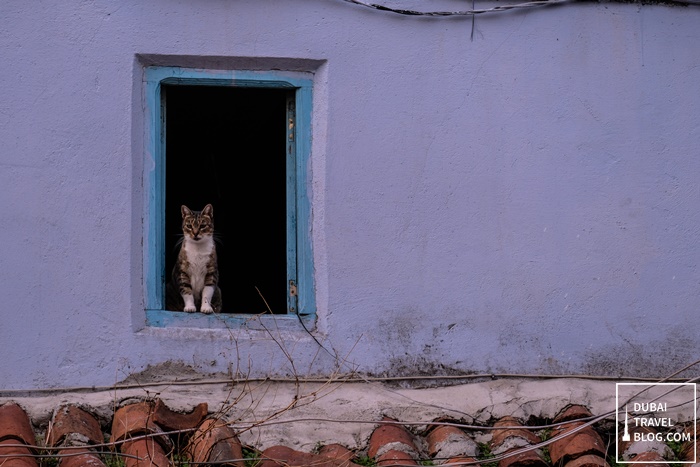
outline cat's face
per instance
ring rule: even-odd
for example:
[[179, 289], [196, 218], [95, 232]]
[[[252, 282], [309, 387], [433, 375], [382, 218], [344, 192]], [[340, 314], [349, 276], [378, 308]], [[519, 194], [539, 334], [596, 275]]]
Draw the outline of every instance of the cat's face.
[[182, 228], [184, 235], [193, 240], [198, 241], [203, 238], [213, 236], [214, 231], [213, 216], [213, 208], [211, 204], [207, 204], [202, 211], [193, 211], [183, 204], [181, 208], [182, 218]]

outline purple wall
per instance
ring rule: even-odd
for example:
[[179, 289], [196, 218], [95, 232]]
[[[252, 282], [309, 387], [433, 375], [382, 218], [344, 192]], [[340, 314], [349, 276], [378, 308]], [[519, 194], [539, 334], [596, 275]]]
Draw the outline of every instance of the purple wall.
[[[296, 322], [284, 321], [280, 328], [219, 330], [143, 327], [143, 179], [147, 163], [139, 54], [160, 56], [240, 57], [235, 60], [195, 58], [193, 63], [244, 63], [247, 57], [325, 60], [315, 75], [311, 167], [312, 233], [318, 313], [315, 337], [361, 371], [397, 373], [452, 371], [664, 376], [699, 355], [700, 163], [700, 7], [586, 3], [477, 16], [471, 41], [471, 18], [414, 18], [367, 9], [338, 0], [85, 2], [7, 0], [0, 3], [0, 117], [2, 217], [0, 363], [1, 387], [12, 388], [111, 384], [149, 366], [180, 360], [204, 373], [226, 372], [231, 364], [250, 374], [331, 373], [337, 365]], [[464, 2], [440, 2], [435, 9], [464, 9]], [[252, 61], [249, 68], [265, 69], [270, 60]], [[278, 343], [293, 357], [292, 366]]]

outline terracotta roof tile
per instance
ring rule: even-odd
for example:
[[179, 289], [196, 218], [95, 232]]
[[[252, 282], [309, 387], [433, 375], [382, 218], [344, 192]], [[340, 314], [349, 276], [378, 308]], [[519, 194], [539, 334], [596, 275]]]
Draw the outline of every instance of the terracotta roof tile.
[[634, 459], [635, 462], [644, 462], [644, 467], [668, 467], [669, 464], [664, 459], [658, 452], [654, 451], [646, 451], [636, 456]]
[[413, 458], [417, 457], [417, 448], [412, 435], [406, 428], [399, 424], [391, 424], [397, 421], [387, 417], [384, 417], [381, 424], [372, 432], [369, 440], [368, 453], [369, 457], [378, 459], [384, 455], [387, 451], [398, 451], [406, 453], [409, 457]]
[[455, 426], [449, 425], [441, 425], [430, 431], [426, 437], [428, 448], [428, 453], [431, 457], [441, 459], [460, 457], [476, 457], [479, 451], [478, 444], [462, 430]]
[[695, 428], [693, 425], [688, 425], [682, 432], [691, 435], [691, 440], [682, 443], [679, 455], [679, 459], [687, 461], [693, 461], [697, 453], [698, 448], [697, 443], [694, 432]]
[[343, 461], [347, 461], [348, 466], [350, 461], [355, 457], [355, 453], [353, 451], [342, 445], [336, 443], [328, 445], [322, 446], [319, 450], [319, 454], [336, 460]]
[[104, 443], [104, 437], [99, 423], [95, 417], [87, 411], [74, 405], [65, 405], [55, 410], [47, 433], [47, 445], [52, 447], [61, 446], [67, 447], [86, 446], [85, 450], [64, 449], [57, 452], [60, 467], [105, 467], [104, 463], [94, 449], [86, 447], [90, 445], [98, 445]]
[[[624, 441], [620, 440], [618, 443], [618, 451], [622, 459], [627, 460], [635, 459], [640, 455], [649, 451], [655, 451], [663, 458], [668, 458], [674, 456], [671, 450], [666, 444], [659, 440], [654, 439], [657, 432], [653, 427], [631, 425], [628, 430], [631, 436], [631, 441]], [[635, 441], [635, 433], [647, 441]]]
[[29, 448], [19, 445], [16, 440], [10, 439], [0, 440], [0, 455], [3, 460], [1, 463], [3, 467], [37, 467], [38, 465], [36, 460], [31, 457], [32, 452]]
[[355, 464], [318, 454], [308, 453], [295, 450], [285, 446], [274, 446], [265, 450], [262, 454], [262, 460], [257, 467], [303, 466], [328, 467], [355, 466]]
[[166, 451], [172, 450], [172, 444], [170, 438], [164, 434], [164, 430], [155, 422], [154, 415], [155, 405], [150, 401], [146, 401], [127, 405], [117, 409], [114, 415], [112, 425], [111, 442], [117, 442], [126, 440], [143, 435], [149, 435], [154, 437]]
[[27, 445], [34, 445], [36, 441], [34, 432], [27, 414], [18, 404], [12, 403], [8, 403], [0, 406], [0, 439], [13, 439]]
[[573, 460], [565, 464], [565, 467], [609, 467], [609, 465], [604, 458], [596, 455], [584, 455]]
[[490, 445], [492, 453], [496, 454], [500, 454], [513, 448], [539, 443], [541, 441], [539, 437], [526, 428], [518, 428], [523, 426], [520, 421], [513, 417], [503, 417], [494, 423], [494, 427], [502, 427], [502, 429], [494, 430]]
[[570, 404], [563, 408], [553, 419], [553, 423], [559, 423], [567, 421], [577, 420], [593, 416], [587, 406], [576, 404]]
[[419, 465], [418, 463], [411, 454], [402, 450], [390, 449], [377, 456], [375, 459], [377, 466], [384, 467], [392, 466], [396, 464], [403, 465]]
[[553, 464], [565, 463], [576, 458], [589, 454], [595, 454], [604, 457], [606, 453], [606, 448], [600, 435], [590, 426], [580, 427], [584, 425], [584, 422], [570, 422], [553, 430], [552, 437], [564, 436], [556, 441], [552, 442], [549, 447], [550, 456]]
[[37, 441], [28, 416], [24, 410], [19, 405], [12, 403], [8, 403], [0, 406], [0, 463], [4, 467], [37, 467], [37, 461], [31, 456], [37, 452], [31, 448]]
[[48, 435], [47, 444], [50, 446], [58, 446], [62, 444], [74, 446], [88, 444], [99, 444], [103, 443], [104, 439], [99, 423], [95, 417], [86, 411], [74, 405], [67, 405], [58, 408], [54, 413]]
[[[105, 467], [105, 460], [101, 455], [109, 449], [124, 456], [125, 467], [171, 467], [179, 460], [195, 463], [207, 463], [243, 467], [245, 454], [262, 458], [257, 467], [290, 466], [338, 467], [356, 467], [360, 461], [358, 456], [371, 459], [377, 466], [416, 465], [431, 461], [435, 464], [456, 464], [473, 462], [485, 455], [498, 456], [498, 467], [609, 467], [606, 459], [616, 453], [614, 426], [598, 424], [584, 426], [582, 419], [592, 415], [583, 405], [570, 405], [563, 408], [552, 421], [561, 424], [553, 428], [546, 439], [564, 436], [544, 446], [534, 446], [542, 442], [542, 427], [530, 426], [513, 417], [502, 417], [490, 426], [467, 426], [454, 423], [428, 422], [426, 430], [393, 418], [383, 417], [368, 436], [365, 447], [353, 450], [339, 444], [329, 444], [318, 449], [318, 453], [304, 452], [287, 446], [273, 445], [260, 452], [252, 446], [242, 446], [237, 425], [229, 423], [217, 413], [210, 414], [206, 403], [197, 404], [188, 414], [171, 410], [163, 401], [156, 399], [129, 403], [117, 408], [111, 419], [111, 433], [106, 433], [111, 443], [104, 444], [105, 434], [102, 430], [109, 421], [102, 413], [102, 426], [89, 407], [73, 405], [60, 405], [49, 422], [37, 425], [46, 437], [46, 447], [40, 446], [26, 411], [19, 404], [9, 403], [0, 406], [0, 461], [3, 467], [38, 467], [35, 455], [47, 452], [56, 453], [60, 467]], [[667, 467], [675, 455], [665, 443], [619, 442], [617, 446], [626, 458], [651, 462], [644, 467]], [[682, 460], [692, 460], [695, 439], [683, 443], [679, 456]], [[631, 426], [630, 432], [656, 433], [652, 428]], [[48, 450], [55, 446], [60, 450]]]
[[120, 452], [126, 455], [125, 460], [125, 467], [169, 467], [173, 465], [166, 454], [161, 445], [152, 438], [143, 438], [124, 442], [120, 447]]
[[189, 413], [183, 414], [170, 409], [161, 399], [157, 399], [153, 411], [153, 421], [162, 428], [167, 431], [172, 431], [194, 429], [204, 420], [208, 413], [208, 404], [205, 402], [199, 404]]
[[[190, 459], [196, 463], [219, 462], [231, 459], [243, 459], [242, 447], [235, 430], [227, 425], [225, 421], [215, 418], [211, 418], [203, 421], [192, 435], [186, 447], [186, 451]], [[239, 467], [243, 467], [243, 461], [237, 461], [230, 464]]]
[[94, 451], [87, 449], [85, 451], [65, 450], [58, 451], [58, 455], [60, 460], [59, 465], [61, 467], [105, 467], [105, 463], [100, 458]]

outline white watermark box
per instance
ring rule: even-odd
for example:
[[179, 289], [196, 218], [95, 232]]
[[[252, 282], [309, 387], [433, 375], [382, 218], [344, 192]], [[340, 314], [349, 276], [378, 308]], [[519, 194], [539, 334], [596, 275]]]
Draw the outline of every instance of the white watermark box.
[[658, 461], [635, 460], [635, 454], [650, 451], [662, 453], [671, 445], [693, 442], [693, 458], [689, 460], [673, 460], [672, 463], [685, 464], [696, 464], [697, 454], [694, 441], [697, 427], [697, 392], [696, 383], [616, 383], [616, 417], [617, 435], [616, 462], [624, 464], [643, 464], [658, 463]]

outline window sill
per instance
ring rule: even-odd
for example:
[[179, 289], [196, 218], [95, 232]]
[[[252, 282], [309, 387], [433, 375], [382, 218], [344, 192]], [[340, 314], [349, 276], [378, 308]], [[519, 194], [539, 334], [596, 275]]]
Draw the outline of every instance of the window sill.
[[153, 328], [184, 328], [207, 329], [236, 329], [290, 331], [305, 330], [312, 331], [315, 327], [315, 315], [262, 315], [240, 314], [211, 314], [175, 312], [164, 310], [146, 310], [146, 326]]

